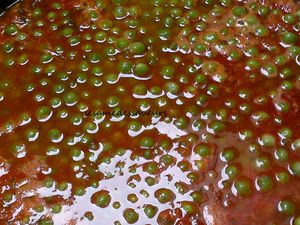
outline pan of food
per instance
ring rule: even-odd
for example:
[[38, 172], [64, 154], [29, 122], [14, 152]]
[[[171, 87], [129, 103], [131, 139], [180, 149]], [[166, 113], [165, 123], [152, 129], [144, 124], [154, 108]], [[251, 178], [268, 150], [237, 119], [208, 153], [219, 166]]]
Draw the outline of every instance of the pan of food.
[[206, 225], [300, 225], [300, 4], [291, 0], [38, 0], [1, 1], [0, 32], [0, 225]]

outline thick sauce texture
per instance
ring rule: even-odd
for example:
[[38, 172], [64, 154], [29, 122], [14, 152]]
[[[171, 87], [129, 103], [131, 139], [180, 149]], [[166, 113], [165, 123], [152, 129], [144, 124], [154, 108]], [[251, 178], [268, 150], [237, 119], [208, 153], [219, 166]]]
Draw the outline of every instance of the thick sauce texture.
[[292, 0], [133, 0], [25, 0], [17, 3], [0, 16], [0, 225], [38, 224], [43, 225], [174, 225], [300, 225], [300, 5]]

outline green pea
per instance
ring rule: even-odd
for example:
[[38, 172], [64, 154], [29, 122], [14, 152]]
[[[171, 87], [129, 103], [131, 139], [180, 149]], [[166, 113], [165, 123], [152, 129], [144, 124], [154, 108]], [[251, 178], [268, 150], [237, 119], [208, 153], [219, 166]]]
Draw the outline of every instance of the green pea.
[[177, 94], [179, 90], [179, 85], [178, 87], [177, 83], [173, 82], [169, 82], [165, 84], [165, 90], [168, 92], [172, 94]]
[[192, 192], [190, 195], [192, 198], [194, 202], [202, 202], [203, 198], [202, 194], [200, 193], [202, 192], [196, 191]]
[[144, 44], [141, 42], [133, 42], [133, 43], [129, 45], [129, 49], [132, 53], [136, 55], [140, 55], [144, 53], [146, 48]]
[[124, 38], [120, 38], [116, 43], [116, 47], [120, 50], [122, 50], [126, 49], [129, 45], [129, 41], [128, 40]]
[[281, 37], [282, 41], [287, 44], [294, 44], [298, 39], [298, 35], [294, 34], [296, 33], [288, 32], [284, 32]]
[[284, 200], [279, 202], [278, 207], [279, 212], [288, 216], [290, 216], [294, 215], [295, 211], [295, 206], [293, 202], [289, 200]]
[[156, 174], [158, 170], [158, 166], [156, 162], [148, 162], [150, 163], [146, 163], [144, 166], [144, 170], [150, 174]]
[[124, 74], [128, 74], [131, 73], [132, 66], [131, 62], [127, 61], [121, 61], [120, 63], [119, 61], [118, 67], [119, 71]]
[[147, 89], [145, 85], [143, 84], [139, 84], [135, 86], [134, 85], [133, 92], [134, 94], [139, 95], [143, 95], [147, 94]]
[[236, 6], [238, 7], [234, 7], [232, 10], [232, 12], [235, 16], [239, 17], [242, 17], [246, 15], [247, 13], [247, 8], [240, 6]]
[[152, 139], [154, 138], [149, 137], [146, 137], [142, 138], [140, 142], [140, 146], [143, 148], [150, 148], [154, 146], [155, 144], [154, 140]]
[[219, 37], [217, 33], [215, 32], [207, 32], [209, 33], [205, 33], [203, 37], [203, 40], [209, 43], [214, 43], [218, 41], [219, 39]]
[[234, 182], [234, 186], [236, 190], [237, 193], [235, 193], [239, 196], [240, 196], [244, 197], [249, 195], [251, 191], [251, 185], [249, 181], [245, 179], [241, 179], [239, 180], [238, 180]]
[[67, 182], [63, 182], [59, 184], [58, 189], [61, 191], [65, 191], [68, 187], [68, 183]]
[[113, 208], [115, 209], [119, 209], [121, 207], [121, 203], [118, 201], [113, 203]]
[[210, 128], [213, 132], [214, 133], [218, 133], [224, 130], [225, 128], [225, 126], [223, 122], [221, 121], [216, 120], [212, 121], [209, 125], [209, 130]]
[[149, 71], [149, 66], [143, 63], [139, 63], [135, 65], [134, 69], [134, 73], [138, 76], [142, 76], [148, 73]]
[[251, 47], [247, 49], [245, 50], [247, 51], [245, 51], [248, 55], [254, 57], [252, 56], [257, 56], [258, 54], [258, 49], [255, 47]]
[[300, 53], [300, 47], [296, 46], [292, 46], [288, 48], [288, 50], [289, 56], [294, 58], [298, 56]]
[[78, 97], [76, 93], [73, 92], [69, 92], [65, 94], [64, 97], [64, 102], [65, 102], [67, 106], [71, 106], [75, 105], [78, 101]]
[[165, 164], [163, 165], [168, 166], [174, 163], [174, 157], [170, 155], [166, 154], [168, 155], [164, 155], [161, 157], [161, 161]]
[[300, 225], [300, 217], [299, 216], [295, 218], [294, 225]]
[[293, 175], [300, 177], [300, 162], [298, 161], [296, 161], [290, 164], [290, 169]]
[[268, 36], [269, 32], [268, 28], [264, 26], [260, 25], [256, 27], [255, 31], [255, 35], [259, 37], [264, 37]]
[[128, 209], [125, 209], [123, 213], [123, 217], [124, 217], [128, 224], [132, 224], [136, 223], [139, 219], [139, 215], [135, 210], [131, 208], [126, 208]]
[[171, 16], [176, 19], [178, 19], [182, 14], [182, 10], [179, 8], [172, 8], [170, 11]]
[[158, 35], [161, 40], [164, 41], [169, 40], [171, 38], [171, 34], [172, 34], [170, 29], [168, 28], [161, 28], [163, 29], [159, 29], [157, 32]]
[[71, 36], [68, 38], [68, 42], [70, 46], [75, 46], [79, 44], [80, 42], [80, 37], [78, 36]]
[[33, 10], [33, 15], [34, 17], [38, 17], [42, 15], [42, 9], [38, 7]]
[[295, 139], [297, 140], [293, 141], [292, 145], [292, 149], [295, 151], [300, 151], [300, 139]]
[[275, 137], [273, 135], [269, 134], [265, 134], [261, 136], [259, 140], [259, 144], [264, 147], [273, 147], [275, 145], [276, 141]]
[[137, 121], [133, 121], [129, 123], [128, 127], [131, 131], [138, 132], [140, 129], [141, 131], [142, 125], [142, 124]]
[[292, 68], [286, 67], [284, 67], [280, 72], [280, 77], [284, 78], [288, 78], [292, 76], [293, 72], [291, 69]]
[[250, 70], [255, 70], [259, 68], [260, 66], [260, 64], [258, 60], [253, 59], [249, 59], [247, 62], [246, 66], [247, 65], [248, 68], [249, 66]]
[[273, 183], [272, 179], [268, 176], [264, 175], [264, 176], [259, 177], [256, 182], [257, 182], [257, 183], [259, 190], [259, 191], [266, 192], [272, 189], [273, 185]]
[[276, 178], [279, 183], [284, 184], [288, 183], [289, 179], [289, 174], [285, 172], [280, 172], [276, 174]]
[[288, 139], [292, 138], [293, 133], [292, 130], [286, 127], [285, 127], [281, 129], [280, 129], [278, 133], [280, 137], [284, 139]]
[[39, 131], [36, 129], [30, 129], [26, 131], [26, 136], [28, 141], [34, 141], [38, 138], [39, 134]]
[[281, 66], [285, 64], [285, 62], [286, 64], [288, 60], [285, 55], [279, 55], [275, 57], [275, 64]]
[[158, 211], [158, 207], [148, 204], [144, 206], [144, 213], [145, 213], [147, 217], [151, 219], [152, 218], [156, 215]]
[[270, 13], [270, 9], [266, 6], [260, 6], [258, 9], [258, 14], [262, 16], [266, 16]]
[[136, 203], [138, 200], [138, 198], [136, 194], [130, 194], [127, 196], [127, 200], [133, 203]]
[[125, 7], [121, 6], [117, 6], [114, 10], [113, 13], [116, 19], [121, 19], [127, 16], [127, 11]]
[[108, 191], [99, 191], [101, 192], [97, 194], [99, 195], [97, 195], [95, 204], [99, 207], [101, 208], [105, 208], [109, 206], [107, 205], [109, 205], [111, 201], [111, 197]]
[[7, 53], [8, 53], [12, 52], [14, 48], [13, 44], [9, 42], [5, 42], [2, 47], [3, 50]]
[[296, 19], [294, 15], [290, 14], [285, 14], [282, 18], [282, 19], [285, 23], [290, 24], [294, 23]]
[[181, 117], [179, 118], [176, 120], [175, 120], [174, 124], [177, 128], [182, 129], [184, 129], [188, 127], [188, 121], [185, 117]]
[[194, 151], [197, 154], [202, 157], [205, 157], [211, 154], [212, 153], [210, 147], [206, 144], [199, 144], [195, 146]]
[[280, 103], [276, 103], [275, 106], [278, 111], [285, 113], [289, 112], [290, 106], [291, 105], [287, 102], [278, 102]]
[[287, 90], [288, 91], [293, 90], [294, 86], [294, 84], [292, 82], [288, 81], [283, 81], [281, 85], [281, 87], [283, 90]]
[[226, 162], [230, 162], [231, 161], [235, 158], [235, 154], [236, 150], [233, 148], [226, 148], [221, 154], [221, 155], [224, 159]]
[[10, 24], [6, 26], [4, 30], [6, 34], [13, 35], [14, 35], [18, 32], [18, 28], [16, 24]]
[[163, 67], [160, 73], [165, 79], [171, 79], [173, 76], [175, 72], [175, 69], [171, 66], [166, 66], [164, 67]]
[[275, 154], [275, 158], [279, 161], [284, 161], [288, 160], [289, 155], [287, 150], [282, 148], [280, 148], [276, 150]]
[[44, 187], [48, 188], [52, 188], [54, 186], [54, 182], [52, 178], [48, 177], [44, 180], [44, 185], [43, 183]]
[[43, 122], [45, 122], [50, 119], [51, 115], [53, 114], [52, 110], [48, 107], [46, 106], [42, 106], [44, 107], [40, 107], [36, 112], [36, 116], [38, 120], [38, 121]]
[[237, 167], [233, 165], [230, 165], [226, 167], [225, 172], [227, 175], [229, 179], [231, 179], [235, 177], [239, 172]]
[[53, 59], [53, 58], [52, 54], [48, 53], [44, 54], [41, 56], [41, 62], [45, 64], [46, 64], [52, 61]]
[[99, 31], [101, 32], [96, 33], [94, 37], [94, 40], [99, 43], [101, 43], [105, 42], [107, 36], [105, 32], [103, 31]]
[[158, 181], [154, 178], [152, 177], [146, 177], [145, 180], [148, 186], [152, 186], [156, 184], [157, 182]]
[[63, 134], [57, 129], [51, 129], [48, 133], [48, 135], [52, 142], [56, 143], [60, 142], [63, 137]]
[[52, 219], [44, 219], [40, 221], [39, 225], [54, 225], [54, 223]]

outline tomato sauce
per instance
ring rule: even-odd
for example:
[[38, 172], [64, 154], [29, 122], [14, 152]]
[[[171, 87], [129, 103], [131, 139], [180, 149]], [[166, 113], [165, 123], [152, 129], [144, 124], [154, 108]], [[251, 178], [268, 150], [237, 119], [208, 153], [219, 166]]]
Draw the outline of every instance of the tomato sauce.
[[300, 5], [294, 1], [180, 0], [71, 0], [41, 1], [23, 0], [12, 6], [0, 18], [0, 224], [19, 225], [23, 224], [60, 225], [122, 225], [126, 224], [149, 225], [300, 225], [300, 29]]

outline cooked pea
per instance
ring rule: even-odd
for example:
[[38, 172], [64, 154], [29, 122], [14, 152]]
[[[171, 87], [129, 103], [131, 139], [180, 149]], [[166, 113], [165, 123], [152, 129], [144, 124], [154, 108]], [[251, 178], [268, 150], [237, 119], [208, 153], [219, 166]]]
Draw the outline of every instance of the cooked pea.
[[209, 33], [205, 33], [203, 37], [203, 40], [209, 43], [213, 43], [218, 41], [219, 39], [219, 37], [217, 33], [215, 32], [207, 32]]
[[5, 30], [5, 33], [10, 35], [14, 35], [18, 32], [18, 28], [16, 24], [10, 24], [6, 26], [4, 32]]
[[294, 175], [300, 177], [300, 162], [298, 161], [296, 161], [290, 164], [290, 169], [293, 174]]
[[294, 34], [296, 33], [288, 32], [284, 32], [281, 37], [283, 42], [287, 44], [294, 44], [298, 39], [298, 35]]
[[36, 116], [38, 120], [38, 121], [42, 122], [46, 122], [49, 118], [50, 119], [51, 116], [53, 112], [52, 111], [49, 107], [45, 106], [41, 107], [36, 111]]
[[256, 27], [255, 31], [255, 35], [259, 37], [264, 37], [268, 36], [269, 32], [268, 28], [264, 26], [260, 25]]
[[278, 207], [279, 212], [280, 212], [288, 216], [292, 216], [295, 212], [295, 206], [293, 202], [289, 200], [284, 200], [279, 202]]
[[149, 148], [153, 147], [155, 143], [153, 139], [154, 138], [149, 137], [145, 137], [143, 138], [142, 138], [140, 142], [140, 146], [143, 148]]
[[244, 197], [249, 195], [251, 191], [251, 186], [249, 181], [245, 179], [241, 179], [234, 182], [234, 184], [235, 190], [236, 188], [237, 195]]
[[276, 174], [276, 178], [278, 182], [284, 184], [288, 183], [289, 179], [289, 174], [285, 172], [280, 172]]
[[237, 167], [233, 165], [230, 165], [226, 167], [225, 172], [229, 178], [230, 179], [234, 178], [239, 172], [238, 168]]
[[117, 6], [114, 10], [113, 13], [116, 19], [121, 19], [125, 17], [126, 17], [127, 13], [127, 11], [125, 7], [121, 6]]
[[139, 219], [139, 215], [134, 209], [130, 208], [126, 208], [123, 212], [123, 216], [127, 222], [127, 223], [132, 224], [136, 223]]
[[64, 100], [66, 104], [66, 105], [71, 106], [75, 105], [78, 101], [78, 97], [76, 93], [72, 92], [69, 92], [64, 95]]
[[288, 160], [289, 155], [287, 150], [282, 148], [280, 148], [276, 150], [275, 154], [275, 158], [279, 161], [284, 161]]
[[261, 136], [259, 140], [259, 144], [264, 147], [273, 147], [275, 145], [276, 141], [275, 137], [273, 135], [269, 134], [265, 134]]
[[273, 185], [273, 181], [272, 180], [269, 176], [264, 175], [262, 176], [257, 179], [257, 183], [259, 191], [266, 192], [272, 189]]
[[300, 139], [296, 139], [292, 144], [292, 149], [295, 151], [300, 151]]
[[294, 225], [300, 225], [300, 217], [299, 216], [295, 218]]
[[174, 94], [178, 93], [179, 89], [179, 86], [174, 82], [169, 82], [165, 84], [165, 90], [170, 93], [173, 94]]
[[197, 154], [202, 157], [204, 157], [210, 155], [212, 152], [211, 148], [206, 144], [199, 144], [195, 146], [194, 151]]
[[127, 61], [121, 61], [120, 63], [119, 61], [118, 67], [119, 71], [124, 74], [128, 74], [131, 73], [132, 66], [131, 62]]
[[133, 42], [133, 43], [129, 45], [129, 49], [132, 53], [136, 55], [140, 55], [144, 53], [146, 49], [145, 45], [141, 42]]
[[144, 207], [144, 212], [148, 218], [152, 218], [157, 214], [158, 210], [159, 209], [155, 206], [148, 204]]
[[99, 191], [101, 192], [97, 195], [95, 204], [99, 207], [101, 208], [105, 208], [109, 206], [107, 205], [109, 205], [111, 201], [111, 197], [108, 191]]
[[247, 13], [247, 8], [240, 6], [236, 7], [235, 6], [232, 10], [232, 12], [235, 16], [240, 17], [245, 16]]
[[147, 64], [141, 63], [139, 63], [135, 65], [134, 69], [134, 73], [138, 76], [142, 76], [148, 73], [149, 71], [149, 66]]

